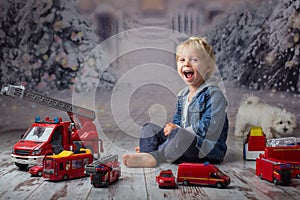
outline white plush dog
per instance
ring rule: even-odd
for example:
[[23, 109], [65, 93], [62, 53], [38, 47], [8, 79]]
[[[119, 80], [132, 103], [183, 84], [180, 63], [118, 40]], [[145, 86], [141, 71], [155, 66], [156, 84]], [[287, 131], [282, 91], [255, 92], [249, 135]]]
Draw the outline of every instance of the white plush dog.
[[284, 109], [270, 105], [264, 102], [259, 98], [255, 96], [251, 96], [241, 102], [241, 103], [236, 116], [235, 131], [235, 136], [245, 136], [249, 131], [251, 126], [261, 126], [267, 138], [271, 138], [289, 135], [292, 134], [293, 130], [296, 126], [296, 116], [292, 113], [288, 112]]

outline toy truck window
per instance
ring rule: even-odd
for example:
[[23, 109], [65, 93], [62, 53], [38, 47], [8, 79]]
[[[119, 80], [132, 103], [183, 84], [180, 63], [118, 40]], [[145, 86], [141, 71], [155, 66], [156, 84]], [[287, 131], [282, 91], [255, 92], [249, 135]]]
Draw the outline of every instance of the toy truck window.
[[46, 158], [45, 161], [44, 166], [44, 170], [45, 172], [53, 174], [54, 172], [54, 163], [53, 159], [50, 159]]
[[48, 127], [31, 127], [25, 134], [23, 138], [22, 138], [23, 140], [36, 141], [44, 142], [47, 141], [53, 129], [54, 128]]
[[66, 161], [66, 170], [70, 170], [70, 165], [71, 167], [70, 162], [70, 161]]
[[84, 166], [88, 164], [89, 164], [89, 158], [84, 158], [83, 160], [83, 164]]
[[169, 178], [172, 177], [171, 174], [164, 173], [160, 175], [163, 177]]
[[81, 159], [79, 160], [72, 160], [72, 169], [76, 169], [81, 168], [83, 167], [82, 163], [83, 164]]
[[50, 169], [51, 167], [52, 160], [50, 159], [45, 159], [45, 169]]
[[210, 176], [212, 178], [217, 178], [217, 173], [211, 173]]
[[103, 166], [99, 165], [101, 166], [96, 167], [97, 174], [101, 175], [102, 176], [106, 175], [107, 173], [107, 168]]
[[63, 164], [65, 163], [61, 162], [59, 164], [59, 170], [62, 171], [64, 170], [64, 165]]
[[225, 176], [225, 174], [223, 172], [219, 171], [217, 171], [216, 174], [218, 177]]

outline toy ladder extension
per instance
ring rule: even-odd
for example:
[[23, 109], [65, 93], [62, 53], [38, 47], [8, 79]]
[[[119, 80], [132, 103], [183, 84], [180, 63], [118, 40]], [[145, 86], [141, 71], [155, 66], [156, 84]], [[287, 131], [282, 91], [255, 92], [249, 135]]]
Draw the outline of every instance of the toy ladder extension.
[[113, 155], [109, 154], [105, 156], [104, 157], [99, 159], [100, 160], [96, 160], [92, 163], [86, 166], [85, 169], [86, 173], [91, 174], [95, 174], [96, 172], [96, 167], [100, 165], [101, 164], [105, 164], [105, 165], [110, 162], [117, 161], [118, 161], [118, 156], [117, 154]]
[[26, 90], [24, 86], [16, 86], [12, 85], [4, 84], [1, 89], [1, 90], [0, 94], [12, 97], [12, 98], [16, 98], [23, 99], [41, 104], [47, 106], [60, 110], [70, 113], [74, 113], [93, 120], [95, 119], [95, 112], [91, 110], [84, 108], [65, 102], [39, 94]]
[[300, 137], [283, 137], [285, 138], [281, 138], [269, 139], [267, 141], [267, 145], [272, 147], [281, 146], [290, 146], [299, 145], [300, 141]]

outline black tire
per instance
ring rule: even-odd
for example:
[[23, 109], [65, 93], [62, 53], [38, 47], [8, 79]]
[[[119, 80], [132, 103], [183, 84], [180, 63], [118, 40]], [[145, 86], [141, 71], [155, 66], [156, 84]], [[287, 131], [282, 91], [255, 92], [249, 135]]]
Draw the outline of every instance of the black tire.
[[217, 188], [222, 188], [223, 187], [222, 183], [219, 182], [216, 184]]
[[300, 179], [300, 174], [297, 174], [296, 177], [298, 179]]
[[28, 164], [24, 164], [16, 163], [15, 161], [15, 164], [19, 169], [23, 171], [28, 169]]
[[37, 173], [38, 174], [36, 175], [41, 177], [43, 174], [43, 173], [44, 172], [40, 171]]
[[273, 179], [275, 180], [273, 181], [276, 186], [277, 184], [278, 186], [279, 182], [277, 179]]
[[183, 180], [183, 185], [187, 186], [188, 184], [189, 186], [189, 183], [186, 179], [184, 182]]
[[93, 186], [96, 188], [100, 188], [102, 186], [99, 184], [93, 183]]

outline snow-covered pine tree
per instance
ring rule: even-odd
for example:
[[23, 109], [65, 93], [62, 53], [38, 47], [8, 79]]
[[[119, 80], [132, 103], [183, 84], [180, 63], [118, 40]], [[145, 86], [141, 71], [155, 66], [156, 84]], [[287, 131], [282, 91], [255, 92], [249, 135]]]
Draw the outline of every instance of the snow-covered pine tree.
[[270, 88], [276, 90], [284, 91], [299, 92], [299, 83], [300, 45], [299, 41], [300, 31], [300, 1], [290, 0], [276, 0], [272, 1], [265, 1], [259, 8], [254, 8], [249, 5], [239, 9], [226, 16], [224, 21], [205, 34], [216, 50], [217, 63], [224, 78], [227, 82], [245, 86], [254, 89], [259, 89]]
[[68, 0], [61, 1], [57, 0], [45, 0], [41, 1], [31, 0], [5, 0], [1, 2], [0, 11], [0, 76], [0, 84], [6, 83], [19, 85], [20, 84], [24, 85], [29, 88], [43, 92], [49, 89], [56, 89], [61, 90], [71, 88], [81, 64], [86, 56], [97, 44], [98, 38], [91, 26], [85, 18], [79, 14], [75, 7], [74, 1]]

